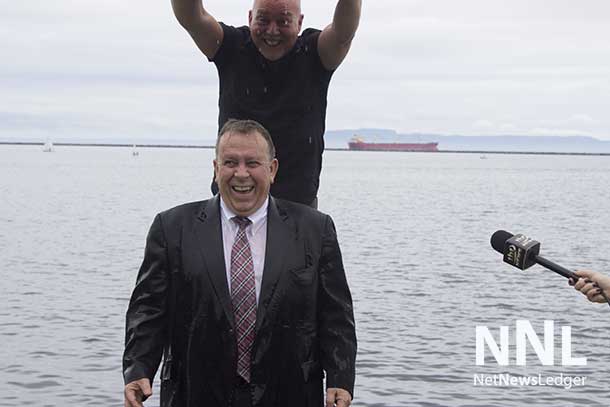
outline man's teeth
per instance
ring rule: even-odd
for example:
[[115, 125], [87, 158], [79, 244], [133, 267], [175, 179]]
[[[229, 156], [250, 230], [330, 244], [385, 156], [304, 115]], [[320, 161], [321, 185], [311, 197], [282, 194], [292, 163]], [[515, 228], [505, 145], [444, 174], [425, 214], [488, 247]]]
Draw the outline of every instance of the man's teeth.
[[237, 192], [248, 192], [254, 188], [253, 186], [233, 186], [232, 189]]
[[264, 40], [267, 45], [273, 47], [279, 45], [280, 41], [278, 40], [274, 40], [266, 39]]

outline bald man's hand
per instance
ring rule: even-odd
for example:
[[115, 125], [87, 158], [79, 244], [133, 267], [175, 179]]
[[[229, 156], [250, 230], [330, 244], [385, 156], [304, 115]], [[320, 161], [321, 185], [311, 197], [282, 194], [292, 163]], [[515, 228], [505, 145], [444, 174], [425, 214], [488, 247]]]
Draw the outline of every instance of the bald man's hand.
[[124, 392], [125, 402], [124, 407], [143, 407], [143, 403], [146, 399], [152, 395], [152, 391], [150, 381], [148, 378], [144, 378], [128, 383], [125, 387]]
[[326, 392], [326, 407], [335, 407], [333, 406], [341, 407], [345, 407], [350, 406], [352, 399], [350, 393], [346, 390], [339, 388], [328, 388]]

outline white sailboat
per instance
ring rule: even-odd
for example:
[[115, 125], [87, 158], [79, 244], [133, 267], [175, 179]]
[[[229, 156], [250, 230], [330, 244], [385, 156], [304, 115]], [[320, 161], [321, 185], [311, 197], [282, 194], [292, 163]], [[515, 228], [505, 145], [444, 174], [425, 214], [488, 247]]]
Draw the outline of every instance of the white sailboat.
[[134, 156], [134, 157], [139, 155], [139, 152], [136, 147], [136, 144], [133, 144], [132, 149], [132, 156]]
[[47, 140], [43, 147], [42, 151], [45, 152], [52, 152], [54, 151], [54, 147], [52, 142], [51, 141], [47, 139]]

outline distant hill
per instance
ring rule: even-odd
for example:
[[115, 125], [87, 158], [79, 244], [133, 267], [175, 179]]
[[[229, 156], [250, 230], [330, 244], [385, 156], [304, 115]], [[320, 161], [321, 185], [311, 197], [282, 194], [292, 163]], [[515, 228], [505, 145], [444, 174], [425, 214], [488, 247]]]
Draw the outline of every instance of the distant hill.
[[[610, 153], [610, 141], [601, 140], [586, 136], [528, 136], [506, 135], [446, 135], [426, 133], [414, 133], [402, 134], [390, 129], [367, 128], [326, 131], [325, 137], [325, 144], [327, 148], [347, 148], [349, 139], [356, 135], [369, 142], [402, 142], [406, 143], [419, 142], [439, 142], [438, 150], [463, 151], [504, 151], [527, 152], [584, 153]], [[92, 144], [99, 143], [118, 144], [211, 146], [215, 145], [215, 139], [210, 137], [204, 138], [135, 138], [126, 136], [77, 138], [73, 137], [40, 138], [8, 137], [0, 137], [0, 143], [9, 143], [30, 142], [43, 144], [48, 140], [54, 143], [73, 143]]]
[[502, 151], [531, 152], [610, 153], [610, 142], [586, 136], [532, 136], [498, 135], [467, 136], [461, 135], [445, 135], [422, 133], [401, 134], [389, 129], [365, 129], [337, 130], [327, 131], [325, 135], [325, 143], [328, 148], [347, 148], [348, 141], [356, 134], [368, 142], [439, 142], [438, 150]]

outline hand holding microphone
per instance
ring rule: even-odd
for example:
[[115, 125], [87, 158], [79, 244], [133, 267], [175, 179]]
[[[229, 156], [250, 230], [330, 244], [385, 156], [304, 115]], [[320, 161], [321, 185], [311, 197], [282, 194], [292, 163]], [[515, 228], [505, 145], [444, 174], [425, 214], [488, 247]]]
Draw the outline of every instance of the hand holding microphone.
[[503, 230], [498, 230], [492, 236], [490, 242], [493, 248], [504, 255], [503, 261], [518, 268], [524, 270], [537, 263], [569, 279], [570, 283], [577, 290], [583, 293], [592, 302], [608, 302], [610, 305], [610, 277], [597, 272], [587, 271], [581, 270], [576, 273], [557, 264], [539, 255], [540, 247], [540, 243], [524, 235], [520, 234], [515, 235]]
[[543, 257], [538, 255], [540, 248], [540, 243], [524, 235], [520, 234], [515, 235], [503, 230], [498, 230], [492, 236], [490, 242], [493, 248], [504, 255], [503, 261], [522, 270], [526, 269], [537, 263], [567, 278], [571, 278], [578, 281], [578, 276], [573, 272]]
[[575, 273], [580, 278], [576, 281], [570, 278], [570, 285], [574, 286], [574, 288], [584, 294], [591, 302], [602, 303], [606, 302], [608, 297], [610, 297], [610, 277], [598, 272], [584, 270], [580, 270]]

